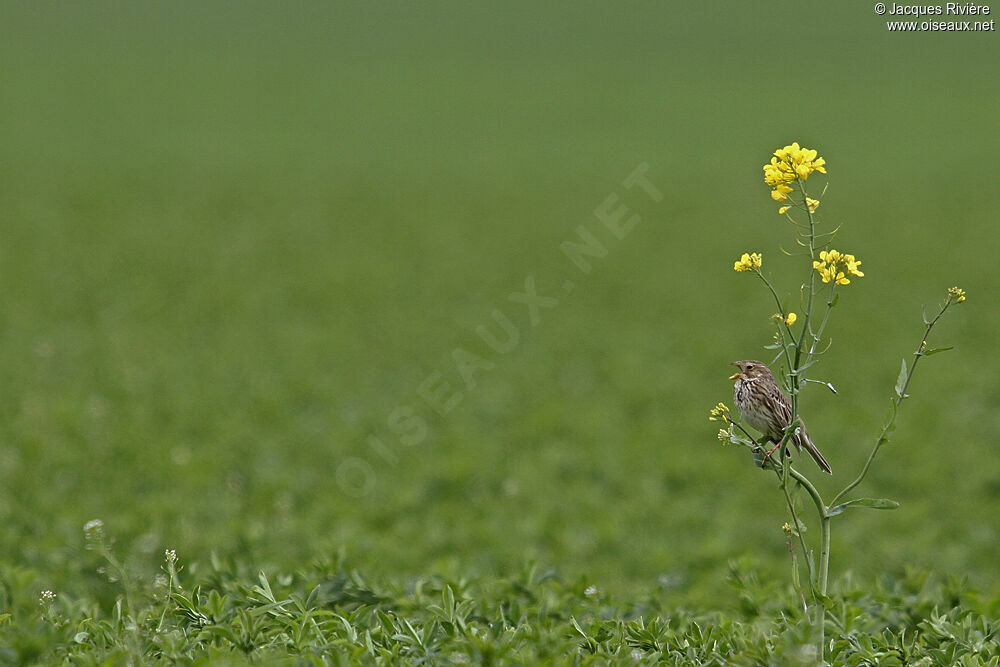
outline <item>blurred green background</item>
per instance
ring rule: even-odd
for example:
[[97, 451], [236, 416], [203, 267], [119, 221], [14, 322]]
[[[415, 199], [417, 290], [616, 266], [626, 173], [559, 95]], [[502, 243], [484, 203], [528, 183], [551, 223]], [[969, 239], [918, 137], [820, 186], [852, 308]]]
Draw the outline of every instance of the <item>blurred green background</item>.
[[[903, 503], [894, 513], [860, 511], [835, 525], [833, 574], [852, 568], [866, 577], [907, 565], [969, 575], [981, 586], [997, 587], [1000, 417], [996, 185], [1000, 91], [992, 70], [1000, 55], [996, 34], [890, 34], [869, 3], [369, 3], [3, 3], [0, 12], [0, 486], [0, 562], [27, 564], [63, 590], [86, 591], [95, 563], [83, 550], [82, 524], [99, 517], [132, 569], [153, 572], [167, 547], [195, 565], [214, 551], [255, 565], [292, 567], [341, 549], [372, 577], [503, 574], [532, 559], [615, 592], [670, 586], [687, 599], [720, 595], [728, 560], [751, 555], [773, 577], [787, 577], [783, 506], [772, 478], [751, 468], [745, 452], [720, 446], [706, 411], [731, 397], [730, 360], [765, 356], [774, 304], [754, 279], [731, 271], [740, 252], [759, 249], [778, 289], [791, 298], [804, 275], [802, 259], [780, 255], [793, 241], [762, 181], [761, 167], [775, 148], [797, 140], [827, 158], [830, 187], [820, 208], [829, 226], [844, 224], [836, 245], [862, 258], [867, 276], [846, 288], [830, 328], [834, 346], [814, 373], [838, 386], [838, 396], [810, 387], [802, 401], [809, 428], [837, 474], [818, 483], [828, 493], [857, 473], [885, 413], [901, 356], [913, 352], [922, 330], [920, 315], [957, 283], [970, 295], [937, 329], [933, 342], [957, 349], [922, 363], [894, 438], [861, 491]], [[448, 416], [438, 418], [416, 394], [431, 373], [460, 387], [451, 352], [461, 346], [497, 364]], [[499, 307], [520, 330], [520, 344], [506, 356], [491, 353], [474, 332]], [[585, 277], [559, 251], [582, 224], [609, 249]], [[614, 239], [592, 213], [612, 193], [643, 219], [624, 240]], [[386, 425], [390, 411], [413, 406], [431, 427], [422, 443], [403, 446]], [[528, 277], [561, 302], [532, 327], [525, 306], [507, 300]], [[363, 498], [346, 493], [344, 460], [368, 465], [373, 486]], [[659, 204], [620, 182], [643, 161], [664, 198]], [[390, 462], [369, 445], [369, 434], [380, 436]]]

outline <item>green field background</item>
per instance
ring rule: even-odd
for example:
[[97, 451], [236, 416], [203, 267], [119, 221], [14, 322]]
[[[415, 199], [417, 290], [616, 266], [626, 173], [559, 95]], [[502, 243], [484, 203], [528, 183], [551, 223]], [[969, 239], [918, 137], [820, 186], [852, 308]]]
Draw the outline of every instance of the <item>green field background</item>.
[[[866, 276], [845, 288], [829, 329], [834, 344], [813, 374], [837, 385], [837, 397], [811, 386], [803, 396], [803, 415], [837, 474], [817, 481], [828, 495], [857, 472], [884, 417], [901, 358], [920, 341], [922, 307], [934, 308], [952, 284], [966, 288], [969, 302], [947, 314], [932, 342], [957, 349], [922, 362], [892, 441], [859, 492], [900, 501], [895, 513], [859, 511], [835, 524], [832, 573], [873, 577], [910, 566], [964, 576], [996, 590], [1000, 501], [997, 225], [1000, 90], [993, 71], [1000, 58], [997, 33], [892, 34], [869, 3], [364, 3], [1, 3], [0, 8], [0, 562], [32, 568], [54, 588], [81, 596], [105, 586], [83, 541], [82, 524], [99, 517], [132, 571], [153, 575], [169, 547], [195, 570], [214, 552], [254, 567], [292, 569], [339, 551], [371, 578], [506, 575], [531, 560], [612, 591], [675, 590], [679, 600], [721, 601], [728, 561], [751, 556], [768, 577], [787, 578], [786, 516], [773, 478], [752, 468], [744, 451], [719, 446], [707, 409], [731, 398], [728, 361], [767, 355], [774, 304], [755, 279], [731, 271], [741, 251], [759, 250], [779, 291], [793, 302], [807, 264], [778, 250], [793, 247], [791, 229], [777, 214], [759, 169], [776, 147], [798, 140], [827, 159], [829, 187], [820, 209], [828, 229], [843, 224], [836, 246], [863, 259]], [[416, 388], [434, 372], [458, 388], [453, 349], [465, 348], [496, 364], [445, 418], [422, 403]], [[520, 344], [506, 356], [490, 352], [474, 332], [499, 307], [520, 330]], [[584, 224], [609, 251], [583, 276], [559, 249]], [[600, 226], [592, 211], [614, 193], [642, 220], [622, 241]], [[405, 446], [386, 427], [389, 413], [400, 404], [416, 408], [431, 430], [419, 444]], [[508, 300], [531, 275], [540, 293], [560, 298], [532, 328], [525, 306]], [[344, 460], [370, 465], [371, 492], [356, 498], [343, 483]], [[641, 162], [664, 198], [657, 203], [621, 182]]]

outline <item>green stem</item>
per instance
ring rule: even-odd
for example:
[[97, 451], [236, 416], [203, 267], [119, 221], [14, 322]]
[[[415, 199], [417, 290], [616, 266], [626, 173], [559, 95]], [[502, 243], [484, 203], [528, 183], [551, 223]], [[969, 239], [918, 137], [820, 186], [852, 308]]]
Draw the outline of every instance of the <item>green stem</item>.
[[[828, 583], [829, 561], [831, 542], [831, 518], [827, 513], [827, 507], [824, 502], [821, 495], [808, 478], [791, 468], [791, 463], [784, 466], [789, 469], [792, 477], [804, 488], [813, 500], [821, 523], [820, 554], [818, 568], [812, 563], [812, 559], [805, 554], [812, 575], [811, 580], [813, 588], [813, 599], [817, 606], [817, 619], [816, 624], [819, 632], [818, 653], [822, 659], [825, 651], [825, 602], [822, 598], [826, 598]], [[792, 508], [791, 499], [786, 487], [785, 494], [790, 508]], [[818, 599], [814, 591], [818, 588], [819, 594]]]
[[798, 401], [798, 395], [800, 384], [798, 373], [805, 338], [809, 330], [815, 286], [815, 273], [810, 263], [815, 260], [815, 220], [813, 214], [808, 205], [807, 194], [802, 178], [797, 178], [796, 182], [803, 198], [803, 202], [809, 221], [808, 245], [810, 258], [809, 285], [807, 305], [805, 311], [801, 334], [796, 342], [794, 362], [789, 370], [791, 377], [790, 397], [791, 403], [791, 418], [793, 422], [797, 415]]
[[816, 347], [822, 339], [822, 335], [824, 331], [833, 307], [833, 303], [836, 281], [831, 281], [830, 293], [827, 302], [827, 307], [819, 328], [815, 334], [812, 334], [813, 340], [807, 353], [806, 358], [807, 364], [815, 352]]
[[828, 516], [824, 514], [821, 519], [821, 542], [820, 565], [820, 579], [819, 583], [820, 593], [825, 596], [827, 593], [829, 564], [831, 523], [832, 517]]
[[[803, 558], [806, 562], [809, 575], [810, 586], [816, 579], [816, 575], [814, 562], [811, 557], [801, 529], [802, 525], [798, 518], [787, 484], [783, 483], [781, 485], [793, 522], [793, 527], [799, 540], [802, 551]], [[800, 473], [791, 469], [790, 463], [782, 467], [789, 469], [791, 475], [796, 478], [801, 477]]]
[[[809, 492], [822, 516], [823, 501], [821, 497], [813, 484], [803, 475], [792, 468], [790, 463], [782, 465], [781, 471], [775, 466], [774, 461], [770, 461], [772, 468], [778, 476], [779, 480], [784, 482], [786, 473], [792, 477]], [[781, 486], [784, 492], [795, 525], [796, 533], [798, 534], [804, 557], [810, 572], [810, 580], [814, 582], [814, 570], [804, 539], [799, 528], [799, 522], [786, 484], [782, 482]], [[729, 421], [752, 441], [756, 442], [755, 438], [738, 422]], [[782, 444], [789, 438], [790, 434], [783, 438]]]
[[[830, 549], [831, 541], [831, 518], [827, 513], [827, 508], [823, 501], [822, 496], [808, 478], [792, 468], [788, 462], [784, 467], [789, 473], [810, 496], [815, 504], [821, 524], [820, 555], [818, 570], [806, 548], [805, 543], [801, 533], [791, 497], [786, 484], [781, 484], [799, 536], [803, 551], [810, 573], [810, 579], [814, 602], [817, 606], [817, 615], [816, 624], [819, 632], [818, 653], [821, 658], [825, 654], [825, 603], [824, 599], [827, 593]], [[815, 593], [818, 587], [819, 597]]]
[[891, 407], [890, 416], [880, 433], [870, 454], [858, 477], [837, 494], [830, 505], [836, 505], [838, 501], [862, 482], [866, 476], [879, 450], [887, 441], [886, 435], [894, 425], [900, 404], [906, 395], [906, 391], [911, 381], [917, 365], [921, 357], [925, 356], [926, 343], [931, 331], [940, 318], [952, 304], [953, 300], [950, 295], [944, 305], [939, 312], [931, 321], [927, 323], [925, 331], [917, 350], [913, 353], [914, 359], [909, 369], [901, 391], [893, 398]]
[[[815, 272], [812, 267], [812, 261], [815, 261], [815, 218], [808, 204], [808, 198], [803, 179], [798, 177], [797, 182], [809, 221], [808, 245], [810, 258], [808, 296], [801, 333], [795, 348], [794, 366], [790, 369], [791, 377], [791, 410], [790, 423], [796, 423], [797, 417], [800, 382], [799, 370], [806, 336], [810, 331], [810, 325], [815, 288]], [[829, 560], [830, 542], [830, 519], [827, 515], [826, 508], [819, 493], [811, 483], [799, 481], [815, 501], [822, 527], [820, 549], [819, 580], [813, 579], [813, 586], [819, 586], [821, 594], [825, 596]], [[817, 599], [814, 592], [814, 601], [819, 604], [817, 615], [817, 623], [819, 631], [818, 657], [821, 662], [825, 659], [825, 602], [821, 599]], [[821, 325], [820, 332], [824, 329], [832, 304], [832, 295], [828, 301], [827, 312]], [[815, 337], [807, 358], [814, 352], [817, 341]]]
[[819, 601], [817, 624], [819, 633], [818, 654], [821, 662], [825, 659], [825, 622], [826, 604], [825, 599], [827, 595], [830, 550], [831, 542], [831, 517], [824, 514], [821, 519], [821, 546], [819, 570], [820, 579], [819, 584], [819, 590], [821, 597]]
[[[782, 318], [782, 322], [779, 326], [779, 334], [781, 330], [780, 327], [784, 326], [791, 340], [795, 340], [790, 328], [785, 321], [787, 314], [774, 287], [770, 282], [763, 274], [759, 268], [754, 270], [767, 287], [775, 300], [779, 313]], [[786, 361], [787, 366], [791, 369], [791, 359], [784, 341], [784, 336], [782, 333], [782, 348]]]
[[808, 493], [816, 506], [817, 511], [821, 519], [826, 516], [826, 507], [819, 492], [807, 477], [795, 470], [789, 463], [788, 467], [791, 475]]
[[[830, 527], [831, 518], [827, 514], [827, 508], [820, 493], [807, 477], [793, 468], [790, 462], [782, 461], [780, 473], [773, 461], [770, 461], [772, 468], [778, 476], [794, 526], [809, 574], [810, 588], [813, 592], [813, 600], [819, 603], [818, 618], [820, 633], [819, 649], [822, 654], [824, 645], [825, 615], [825, 607], [822, 600], [816, 600], [815, 589], [819, 588], [820, 593], [825, 596], [827, 591], [830, 545]], [[793, 479], [807, 492], [814, 503], [821, 522], [820, 562], [818, 571], [804, 538], [788, 485], [789, 476]], [[795, 424], [787, 430], [777, 450], [783, 453], [784, 447], [794, 430]], [[752, 441], [756, 441], [742, 425], [737, 422], [730, 422], [740, 430]]]

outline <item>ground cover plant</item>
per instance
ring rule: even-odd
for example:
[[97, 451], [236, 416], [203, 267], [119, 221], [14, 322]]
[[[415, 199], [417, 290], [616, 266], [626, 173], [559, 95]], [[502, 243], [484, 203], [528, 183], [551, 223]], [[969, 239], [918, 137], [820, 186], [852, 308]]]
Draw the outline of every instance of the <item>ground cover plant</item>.
[[[183, 662], [334, 664], [432, 663], [437, 664], [606, 664], [610, 661], [631, 664], [711, 665], [816, 664], [816, 654], [799, 605], [782, 587], [763, 583], [748, 562], [732, 562], [727, 576], [731, 597], [726, 607], [711, 612], [676, 606], [663, 588], [631, 601], [618, 600], [585, 579], [570, 581], [530, 564], [510, 577], [450, 580], [433, 575], [395, 584], [370, 580], [337, 557], [320, 560], [297, 572], [254, 573], [236, 563], [215, 559], [197, 576], [187, 575], [175, 551], [164, 554], [163, 574], [149, 582], [121, 581], [122, 590], [111, 610], [43, 590], [35, 610], [27, 599], [36, 583], [27, 571], [8, 572], [5, 591], [14, 613], [33, 620], [0, 633], [5, 643], [0, 657], [12, 663], [65, 661], [80, 664]], [[869, 665], [997, 664], [1000, 645], [996, 600], [985, 599], [962, 582], [912, 571], [881, 579], [875, 586], [844, 580], [835, 585], [826, 620], [836, 630], [828, 658], [836, 664]], [[90, 525], [89, 541], [113, 570], [120, 567], [109, 552], [101, 526]]]
[[[839, 393], [814, 385], [800, 395], [800, 414], [836, 475], [809, 475], [827, 503], [865, 462], [884, 421], [887, 395], [943, 287], [962, 286], [970, 299], [935, 325], [933, 340], [956, 349], [920, 363], [893, 438], [856, 492], [901, 503], [894, 512], [855, 512], [833, 527], [826, 634], [830, 662], [909, 660], [991, 660], [1000, 582], [998, 542], [1000, 361], [993, 352], [998, 327], [994, 155], [997, 88], [980, 68], [997, 60], [998, 43], [988, 33], [888, 35], [871, 10], [849, 5], [648, 6], [431, 3], [417, 5], [304, 3], [288, 13], [272, 3], [137, 5], [6, 3], [0, 11], [0, 641], [0, 661], [13, 663], [363, 661], [404, 661], [629, 662], [691, 651], [729, 656], [730, 662], [811, 659], [801, 599], [789, 581], [786, 505], [773, 472], [752, 470], [745, 451], [719, 446], [706, 431], [705, 409], [732, 392], [731, 366], [773, 335], [774, 298], [749, 276], [728, 270], [743, 251], [762, 249], [773, 276], [796, 276], [786, 225], [762, 201], [760, 160], [793, 137], [836, 165], [819, 212], [844, 226], [866, 276], [849, 284], [827, 329], [835, 344], [821, 374]], [[517, 344], [497, 352], [477, 330], [507, 341], [497, 310], [517, 329]], [[444, 417], [417, 392], [427, 381], [432, 395], [463, 397]], [[778, 296], [793, 304], [795, 283], [781, 282]]]

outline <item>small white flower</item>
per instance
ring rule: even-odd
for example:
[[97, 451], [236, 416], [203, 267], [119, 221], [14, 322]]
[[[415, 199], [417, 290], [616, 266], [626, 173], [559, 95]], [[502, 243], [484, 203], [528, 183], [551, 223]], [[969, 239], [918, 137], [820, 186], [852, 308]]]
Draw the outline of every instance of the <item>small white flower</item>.
[[591, 585], [584, 592], [585, 596], [590, 597], [594, 597], [599, 594], [599, 590], [595, 585]]
[[50, 590], [45, 590], [40, 593], [39, 604], [41, 606], [45, 606], [50, 603], [56, 598], [56, 594]]
[[95, 546], [104, 543], [104, 525], [102, 521], [97, 518], [86, 523], [83, 528], [86, 540], [88, 543], [87, 548], [91, 549], [98, 548]]
[[165, 559], [168, 563], [176, 563], [177, 559], [177, 555], [175, 549], [166, 549], [164, 553]]

